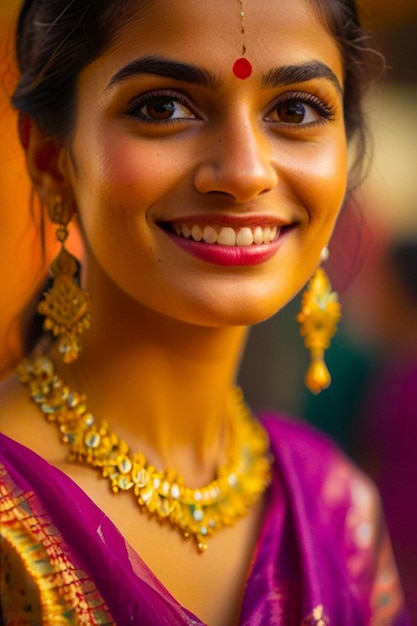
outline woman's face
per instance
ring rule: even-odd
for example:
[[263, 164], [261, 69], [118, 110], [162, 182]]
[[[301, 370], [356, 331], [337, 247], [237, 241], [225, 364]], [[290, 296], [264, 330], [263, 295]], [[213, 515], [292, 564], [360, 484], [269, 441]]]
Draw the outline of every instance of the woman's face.
[[[137, 302], [166, 315], [192, 323], [208, 325], [247, 325], [268, 318], [289, 301], [303, 286], [318, 264], [322, 248], [327, 244], [345, 194], [346, 180], [346, 144], [342, 105], [343, 67], [338, 47], [307, 0], [261, 0], [244, 2], [244, 35], [241, 31], [240, 3], [236, 0], [152, 0], [118, 36], [110, 50], [82, 71], [79, 79], [76, 121], [63, 167], [72, 184], [91, 261], [92, 294], [102, 286], [121, 290], [131, 303]], [[254, 72], [243, 81], [231, 70], [244, 44]]]

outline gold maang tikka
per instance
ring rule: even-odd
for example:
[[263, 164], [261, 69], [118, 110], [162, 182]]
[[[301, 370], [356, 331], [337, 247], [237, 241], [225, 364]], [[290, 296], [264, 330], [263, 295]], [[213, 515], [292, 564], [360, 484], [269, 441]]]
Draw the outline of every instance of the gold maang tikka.
[[61, 245], [58, 255], [51, 264], [50, 271], [53, 277], [53, 285], [45, 294], [38, 306], [38, 312], [45, 316], [43, 328], [52, 332], [54, 336], [58, 337], [58, 348], [65, 363], [70, 363], [77, 358], [80, 350], [79, 337], [83, 330], [90, 327], [90, 297], [88, 293], [82, 290], [79, 284], [80, 265], [76, 258], [66, 249], [65, 244], [68, 237], [68, 227], [74, 212], [70, 205], [65, 205], [61, 197], [57, 195], [47, 211], [52, 222], [58, 225], [56, 236]]
[[[299, 331], [304, 338], [305, 347], [310, 351], [311, 362], [305, 377], [305, 385], [312, 393], [317, 394], [330, 385], [331, 377], [324, 360], [324, 352], [330, 346], [331, 340], [335, 334], [341, 315], [341, 306], [336, 292], [332, 291], [329, 279], [324, 269], [320, 266], [312, 276], [302, 298], [301, 312], [296, 317], [301, 326]], [[326, 253], [321, 256], [327, 258]]]
[[246, 57], [245, 30], [245, 12], [243, 2], [243, 0], [239, 0], [240, 8], [241, 29], [242, 41], [242, 56], [236, 60], [233, 66], [233, 72], [236, 77], [242, 80], [248, 79], [252, 73], [252, 66], [250, 62]]

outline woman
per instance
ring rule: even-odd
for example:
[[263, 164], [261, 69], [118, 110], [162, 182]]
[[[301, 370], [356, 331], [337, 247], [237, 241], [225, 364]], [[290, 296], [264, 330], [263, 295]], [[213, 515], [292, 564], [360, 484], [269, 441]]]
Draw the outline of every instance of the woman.
[[[58, 341], [51, 346], [44, 338], [3, 389], [2, 408], [3, 616], [4, 623], [43, 623], [206, 624], [406, 624], [395, 568], [373, 488], [331, 445], [305, 428], [275, 416], [263, 420], [263, 428], [248, 414], [232, 387], [248, 327], [274, 314], [301, 289], [319, 265], [345, 196], [347, 184], [347, 140], [362, 134], [358, 99], [362, 83], [363, 53], [355, 7], [351, 2], [332, 3], [277, 0], [250, 2], [147, 0], [34, 0], [24, 3], [18, 29], [18, 55], [22, 76], [13, 100], [20, 113], [20, 134], [34, 188], [57, 228], [58, 239], [65, 244], [70, 220], [78, 219], [83, 235], [88, 276], [84, 278], [89, 295], [74, 283], [76, 268], [64, 245], [52, 269], [56, 282], [38, 306]], [[48, 420], [59, 423], [63, 444]]]

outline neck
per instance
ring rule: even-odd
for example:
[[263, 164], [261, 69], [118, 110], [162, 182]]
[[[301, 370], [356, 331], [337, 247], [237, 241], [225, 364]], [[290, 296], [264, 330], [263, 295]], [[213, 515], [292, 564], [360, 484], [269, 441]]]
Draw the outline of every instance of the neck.
[[89, 407], [99, 422], [103, 418], [119, 436], [127, 441], [132, 450], [141, 450], [156, 467], [172, 466], [185, 476], [195, 477], [196, 483], [210, 478], [222, 457], [224, 449], [223, 433], [226, 401], [234, 381], [247, 330], [241, 327], [215, 328], [190, 325], [161, 315], [130, 301], [127, 307], [126, 296], [120, 293], [120, 299], [113, 297], [111, 302], [102, 302], [95, 297], [92, 313], [93, 326], [82, 338], [83, 350], [78, 360], [69, 366], [61, 365], [58, 356], [54, 356], [58, 371], [66, 383], [76, 390], [86, 393]]

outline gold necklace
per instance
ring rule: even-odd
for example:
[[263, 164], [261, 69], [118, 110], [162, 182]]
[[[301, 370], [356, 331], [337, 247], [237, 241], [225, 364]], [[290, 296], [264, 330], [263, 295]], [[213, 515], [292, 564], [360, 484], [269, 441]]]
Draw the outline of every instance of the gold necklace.
[[271, 460], [269, 456], [269, 441], [266, 432], [253, 417], [245, 404], [241, 390], [237, 387], [231, 390], [227, 406], [226, 463], [218, 468], [216, 478], [206, 486], [195, 490], [187, 487], [183, 478], [171, 469], [160, 471], [148, 463], [142, 453], [132, 453], [126, 443], [110, 430], [106, 421], [97, 422], [87, 407], [86, 396], [69, 389], [55, 372], [53, 362], [47, 357], [41, 356], [31, 361], [25, 358], [18, 367], [18, 374], [21, 382], [28, 385], [32, 400], [37, 403], [48, 421], [56, 422], [59, 427], [62, 441], [70, 446], [69, 461], [86, 463], [101, 470], [103, 477], [109, 478], [113, 493], [133, 490], [140, 509], [161, 521], [167, 521], [186, 538], [193, 537], [200, 552], [207, 550], [207, 539], [224, 527], [233, 525], [237, 520], [245, 515], [266, 489], [270, 481]]

